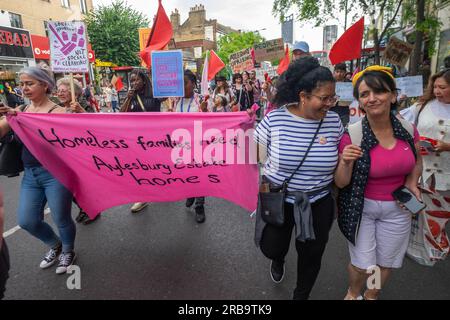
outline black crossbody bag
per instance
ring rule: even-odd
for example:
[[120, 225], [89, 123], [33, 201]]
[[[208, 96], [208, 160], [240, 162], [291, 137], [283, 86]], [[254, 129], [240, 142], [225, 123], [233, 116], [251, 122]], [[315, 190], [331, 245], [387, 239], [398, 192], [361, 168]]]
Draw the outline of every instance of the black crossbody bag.
[[313, 138], [310, 143], [306, 152], [302, 160], [294, 171], [289, 178], [285, 180], [281, 186], [269, 186], [269, 190], [264, 190], [259, 192], [258, 197], [258, 205], [257, 209], [261, 216], [264, 222], [271, 225], [279, 227], [283, 226], [285, 222], [284, 208], [288, 185], [293, 176], [297, 172], [304, 162], [315, 140], [322, 125], [323, 119], [319, 124]]

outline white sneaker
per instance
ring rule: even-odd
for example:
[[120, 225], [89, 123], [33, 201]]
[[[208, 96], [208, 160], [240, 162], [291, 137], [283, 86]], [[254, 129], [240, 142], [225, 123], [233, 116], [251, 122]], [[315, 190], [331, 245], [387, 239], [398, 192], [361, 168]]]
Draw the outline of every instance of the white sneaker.
[[61, 255], [59, 257], [59, 261], [58, 265], [56, 269], [56, 274], [63, 274], [67, 272], [67, 268], [72, 265], [76, 258], [76, 256], [75, 252], [71, 251], [69, 252], [61, 253]]
[[45, 269], [53, 265], [54, 265], [57, 260], [59, 255], [60, 255], [62, 248], [63, 247], [60, 246], [50, 249], [44, 257], [40, 264], [40, 268], [43, 269]]
[[146, 207], [147, 207], [149, 203], [147, 202], [137, 202], [139, 203], [135, 203], [131, 208], [131, 212], [135, 213], [140, 211]]

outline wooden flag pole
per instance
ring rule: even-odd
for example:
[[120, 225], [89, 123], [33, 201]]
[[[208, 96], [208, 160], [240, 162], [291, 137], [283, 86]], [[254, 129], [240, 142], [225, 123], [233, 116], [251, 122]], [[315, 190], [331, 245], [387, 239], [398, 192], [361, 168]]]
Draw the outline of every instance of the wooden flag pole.
[[70, 73], [70, 84], [71, 94], [71, 98], [72, 102], [76, 102], [75, 96], [74, 81], [73, 73]]

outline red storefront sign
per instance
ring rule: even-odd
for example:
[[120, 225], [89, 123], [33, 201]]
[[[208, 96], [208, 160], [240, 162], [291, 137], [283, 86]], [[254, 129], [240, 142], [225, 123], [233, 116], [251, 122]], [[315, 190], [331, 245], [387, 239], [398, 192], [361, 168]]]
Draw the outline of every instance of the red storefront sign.
[[40, 59], [49, 60], [50, 58], [50, 52], [49, 39], [46, 37], [41, 36], [32, 34], [31, 36], [33, 49], [34, 53], [36, 59]]
[[91, 63], [95, 63], [95, 53], [92, 49], [92, 47], [90, 43], [88, 45], [88, 54], [89, 62]]

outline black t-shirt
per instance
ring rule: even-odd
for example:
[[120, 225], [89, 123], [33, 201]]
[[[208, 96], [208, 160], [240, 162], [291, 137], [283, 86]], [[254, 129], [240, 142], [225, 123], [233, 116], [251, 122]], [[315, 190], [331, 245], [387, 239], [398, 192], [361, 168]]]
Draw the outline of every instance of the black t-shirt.
[[[144, 97], [140, 95], [139, 96], [139, 97], [141, 101], [146, 112], [160, 112], [161, 108], [161, 103], [160, 99], [151, 97]], [[138, 100], [137, 97], [133, 97], [131, 101], [130, 111], [133, 112], [144, 112], [142, 109], [141, 105]]]

